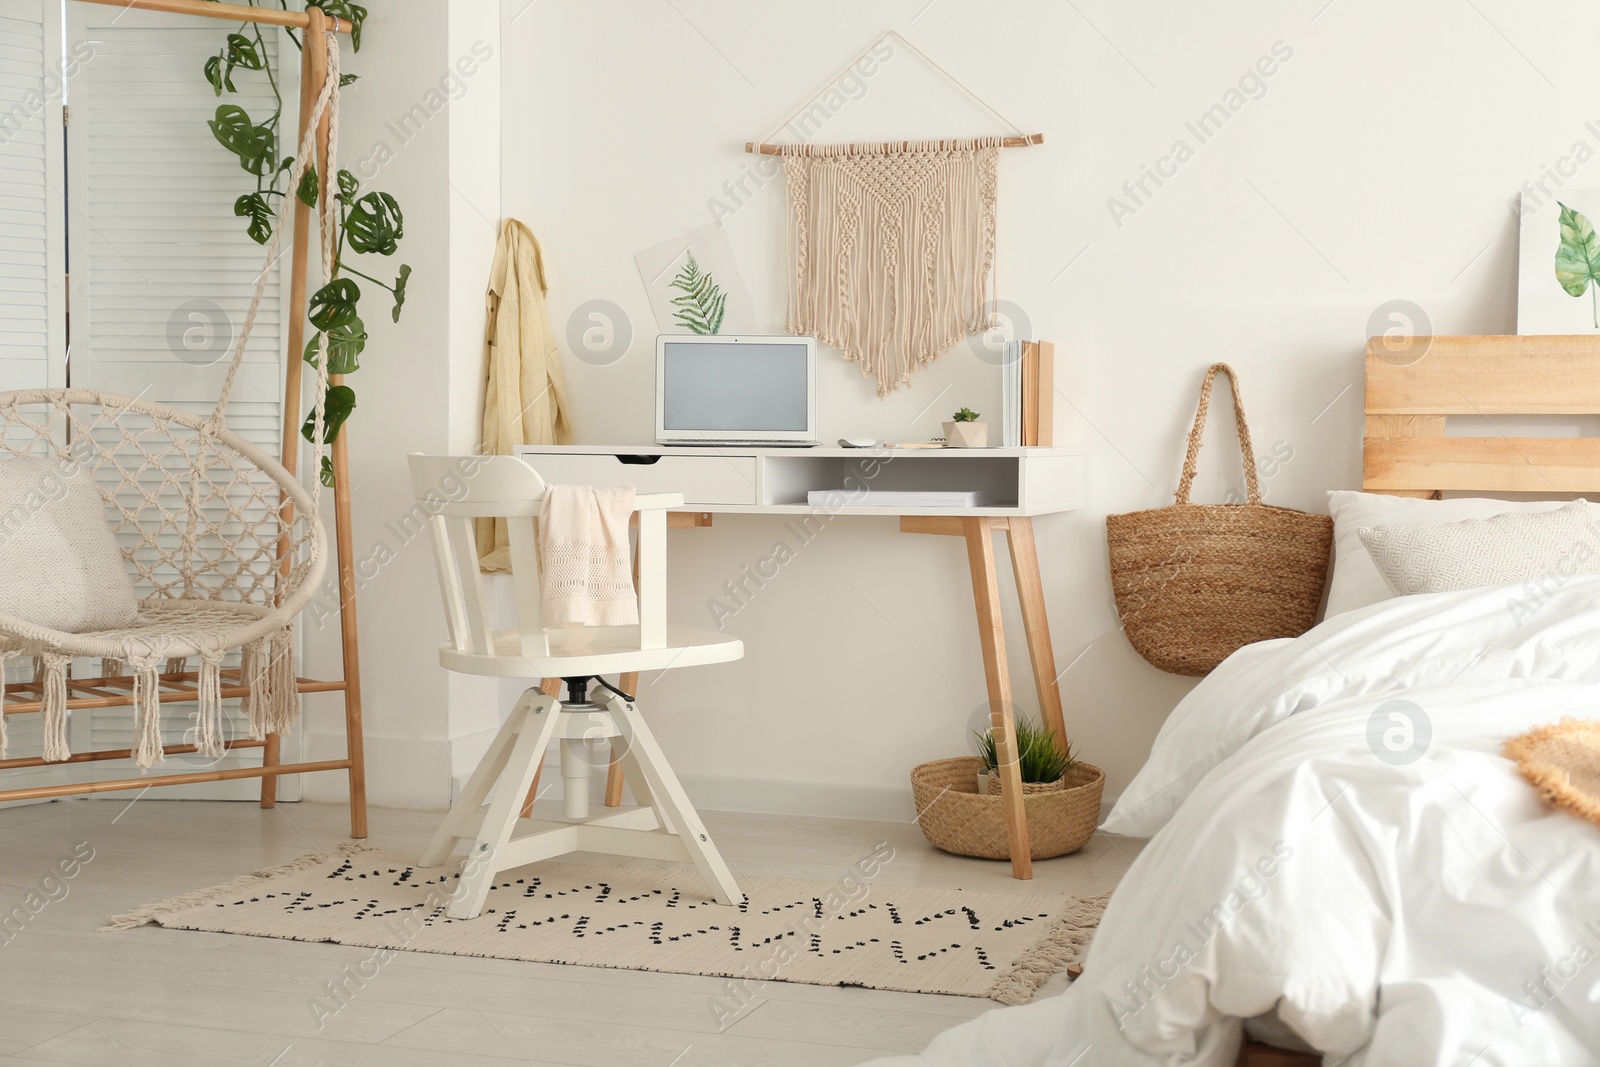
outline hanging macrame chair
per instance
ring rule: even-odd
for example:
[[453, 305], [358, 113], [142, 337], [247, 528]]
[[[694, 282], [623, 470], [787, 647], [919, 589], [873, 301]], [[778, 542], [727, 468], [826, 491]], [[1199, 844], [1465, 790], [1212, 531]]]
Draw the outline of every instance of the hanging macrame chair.
[[[282, 226], [275, 229], [215, 407], [208, 418], [135, 398], [78, 388], [0, 392], [0, 455], [51, 457], [69, 469], [87, 469], [104, 495], [108, 516], [142, 599], [135, 623], [120, 629], [68, 634], [0, 613], [0, 702], [3, 707], [5, 661], [31, 655], [41, 690], [44, 760], [57, 761], [70, 757], [67, 741], [67, 672], [74, 657], [99, 657], [105, 677], [131, 672], [137, 740], [133, 756], [141, 770], [164, 761], [160, 724], [160, 674], [185, 671], [184, 660], [198, 658], [196, 750], [212, 759], [224, 754], [220, 682], [226, 654], [238, 650], [240, 683], [250, 688], [243, 705], [253, 740], [292, 729], [299, 713], [294, 623], [324, 575], [326, 536], [317, 517], [321, 481], [309, 492], [279, 462], [226, 427], [225, 412], [281, 241]], [[329, 131], [325, 175], [334, 175], [338, 125], [339, 47], [332, 33], [325, 35], [329, 69], [287, 183], [295, 191], [316, 150], [315, 133], [325, 115]], [[313, 444], [319, 460], [323, 444], [328, 363], [325, 334], [319, 334]], [[337, 215], [331, 196], [318, 197], [323, 281], [333, 264]], [[5, 754], [4, 714], [0, 711], [0, 758]]]

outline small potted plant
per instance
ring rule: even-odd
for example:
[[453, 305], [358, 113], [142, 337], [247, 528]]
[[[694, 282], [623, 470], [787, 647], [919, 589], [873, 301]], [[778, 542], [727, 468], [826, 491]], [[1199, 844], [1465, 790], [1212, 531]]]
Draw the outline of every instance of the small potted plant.
[[[1078, 763], [1069, 744], [1065, 750], [1056, 744], [1053, 735], [1040, 724], [1030, 719], [1019, 717], [1015, 724], [1015, 748], [1024, 794], [1064, 789], [1066, 775]], [[1001, 794], [999, 766], [992, 727], [980, 733], [974, 731], [979, 755], [983, 762], [978, 792], [995, 795]]]
[[943, 423], [946, 447], [985, 448], [988, 444], [988, 424], [980, 420], [981, 415], [967, 407], [963, 407], [952, 415], [952, 421]]
[[[980, 754], [932, 761], [913, 768], [911, 780], [918, 825], [930, 844], [946, 852], [1001, 861], [1009, 857], [1006, 805], [992, 730], [975, 734]], [[1104, 781], [1102, 769], [1076, 758], [1070, 745], [1037, 722], [1018, 716], [1015, 725], [1016, 752], [1032, 858], [1040, 860], [1077, 852], [1092, 836], [1098, 824]]]

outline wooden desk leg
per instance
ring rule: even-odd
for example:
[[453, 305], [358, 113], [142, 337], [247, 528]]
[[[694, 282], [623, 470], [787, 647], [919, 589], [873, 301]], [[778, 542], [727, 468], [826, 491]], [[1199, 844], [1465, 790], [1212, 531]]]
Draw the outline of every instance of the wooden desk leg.
[[[520, 813], [521, 818], [531, 818], [533, 806], [539, 792], [540, 776], [542, 772], [542, 760], [536, 768]], [[541, 680], [540, 689], [545, 695], [560, 699], [562, 682], [560, 678], [546, 678]]]
[[1053, 734], [1063, 753], [1067, 750], [1068, 735], [1065, 728], [1063, 713], [1031, 518], [1013, 517], [1008, 519], [1008, 540], [1028, 649], [1043, 723]]
[[1031, 852], [1020, 772], [1014, 745], [1015, 718], [1011, 696], [995, 555], [992, 537], [994, 522], [986, 516], [961, 519], [966, 539], [993, 729], [1000, 768], [1007, 834], [1013, 877], [1019, 879], [1032, 879]]

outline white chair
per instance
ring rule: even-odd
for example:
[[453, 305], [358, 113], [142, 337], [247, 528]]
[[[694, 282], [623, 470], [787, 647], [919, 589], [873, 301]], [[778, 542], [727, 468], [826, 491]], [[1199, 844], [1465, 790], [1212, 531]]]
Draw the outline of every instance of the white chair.
[[[429, 518], [450, 637], [440, 648], [440, 662], [450, 672], [534, 680], [519, 700], [418, 863], [422, 868], [443, 865], [459, 840], [471, 840], [459, 886], [447, 910], [451, 918], [477, 917], [498, 873], [578, 850], [667, 861], [693, 861], [718, 903], [737, 905], [743, 896], [633, 701], [598, 676], [727, 662], [743, 657], [743, 643], [714, 631], [665, 624], [665, 510], [683, 505], [681, 494], [637, 495], [639, 626], [543, 628], [535, 527], [546, 485], [531, 466], [516, 457], [411, 457], [409, 464], [418, 505]], [[502, 517], [508, 522], [517, 628], [497, 630], [486, 613], [473, 520], [480, 517]], [[589, 778], [594, 757], [610, 742], [638, 808], [589, 818]], [[565, 823], [521, 818], [524, 799], [553, 739], [560, 739]], [[561, 678], [567, 685], [567, 700], [559, 701], [537, 687], [543, 678]], [[598, 700], [591, 700], [590, 683], [599, 683]], [[493, 788], [495, 795], [486, 812], [479, 811]]]

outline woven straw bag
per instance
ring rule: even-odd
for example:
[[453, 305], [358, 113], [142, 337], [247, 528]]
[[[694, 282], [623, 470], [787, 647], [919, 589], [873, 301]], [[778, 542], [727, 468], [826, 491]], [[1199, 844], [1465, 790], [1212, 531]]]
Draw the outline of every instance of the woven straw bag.
[[[1113, 589], [1123, 627], [1131, 644], [1149, 663], [1167, 672], [1195, 676], [1206, 674], [1241, 646], [1266, 639], [1297, 636], [1312, 626], [1325, 581], [1332, 541], [1332, 518], [1262, 503], [1253, 450], [1236, 376], [1227, 364], [1217, 363], [1206, 374], [1174, 505], [1106, 518]], [[1227, 374], [1233, 386], [1236, 427], [1244, 463], [1248, 501], [1241, 505], [1195, 505], [1189, 499], [1214, 379], [1220, 371]]]

